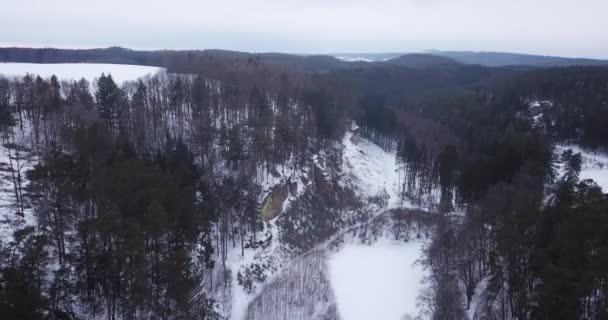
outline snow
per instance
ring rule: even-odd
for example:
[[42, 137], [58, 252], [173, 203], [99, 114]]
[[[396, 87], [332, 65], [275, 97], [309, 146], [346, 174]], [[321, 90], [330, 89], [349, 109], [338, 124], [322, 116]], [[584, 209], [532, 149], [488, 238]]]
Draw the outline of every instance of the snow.
[[[298, 320], [338, 318], [343, 320], [374, 319], [401, 320], [405, 315], [418, 316], [417, 299], [424, 286], [422, 281], [428, 273], [416, 262], [422, 258], [422, 246], [428, 239], [406, 241], [407, 237], [404, 232], [397, 238], [390, 209], [399, 207], [401, 203], [398, 196], [399, 175], [394, 152], [384, 150], [372, 142], [356, 135], [357, 128], [354, 122], [342, 141], [342, 161], [340, 184], [353, 189], [366, 205], [364, 211], [372, 214], [364, 221], [356, 220], [354, 225], [342, 229], [326, 241], [310, 251], [295, 257], [283, 250], [278, 235], [279, 230], [274, 220], [265, 224], [267, 232], [273, 237], [269, 247], [259, 250], [245, 249], [245, 258], [230, 252], [227, 263], [232, 273], [231, 293], [229, 314], [231, 320], [256, 319], [288, 319]], [[265, 271], [266, 279], [263, 283], [256, 284], [251, 293], [247, 293], [236, 280], [239, 271], [254, 263], [268, 265], [272, 268]], [[258, 179], [265, 191], [288, 177], [298, 182], [298, 189], [307, 187], [299, 178], [307, 173], [286, 171], [281, 177]], [[313, 157], [314, 164], [324, 171], [327, 158], [324, 151]], [[381, 206], [368, 199], [380, 196], [385, 200]]]
[[349, 62], [373, 62], [373, 60], [371, 59], [366, 58], [362, 57], [358, 57], [342, 56], [336, 56], [336, 58], [342, 61]]
[[[413, 317], [418, 316], [417, 298], [424, 286], [423, 280], [428, 273], [417, 261], [422, 258], [423, 241], [412, 241], [394, 240], [389, 234], [385, 234], [378, 239], [371, 242], [354, 240], [347, 237], [343, 247], [332, 253], [329, 258], [330, 280], [337, 300], [338, 312], [343, 320], [375, 319], [400, 320], [406, 315]], [[351, 131], [346, 133], [343, 142], [344, 147], [343, 151], [342, 168], [346, 183], [363, 199], [375, 196], [381, 196], [387, 200], [387, 205], [382, 210], [412, 206], [409, 202], [403, 204], [399, 196], [399, 172], [394, 152], [385, 150], [368, 140], [360, 137], [355, 132], [357, 128], [353, 125]], [[372, 219], [381, 218], [386, 211], [378, 210]], [[388, 224], [383, 227], [388, 229]]]
[[[352, 314], [357, 314], [360, 309], [350, 310], [353, 304], [367, 310], [362, 316], [366, 319], [401, 319], [405, 316], [413, 317], [419, 314], [416, 305], [417, 299], [424, 285], [422, 281], [428, 274], [417, 261], [422, 258], [422, 246], [430, 239], [425, 237], [419, 240], [413, 240], [404, 233], [396, 236], [391, 211], [384, 211], [365, 222], [340, 231], [325, 242], [308, 252], [300, 255], [289, 261], [283, 259], [284, 265], [277, 270], [255, 297], [251, 299], [244, 318], [240, 318], [240, 314], [233, 314], [232, 320], [254, 319], [277, 320], [289, 319], [296, 320], [329, 319], [353, 320]], [[364, 299], [367, 304], [362, 305], [359, 301]], [[379, 317], [367, 317], [374, 314]]]
[[343, 154], [343, 166], [342, 171], [346, 175], [346, 179], [361, 197], [383, 195], [388, 196], [388, 208], [395, 208], [400, 206], [400, 200], [398, 195], [399, 185], [399, 175], [394, 152], [388, 152], [377, 145], [366, 139], [361, 138], [351, 132], [347, 132], [343, 140], [344, 147]]
[[531, 115], [532, 122], [536, 128], [537, 127], [540, 126], [544, 115], [544, 111], [553, 107], [553, 102], [550, 100], [540, 100], [533, 98], [535, 99], [523, 99], [525, 103], [527, 103], [529, 111], [530, 111]]
[[371, 245], [357, 244], [348, 244], [329, 258], [330, 279], [337, 302], [338, 310], [343, 320], [366, 320], [370, 319], [399, 320], [406, 315], [413, 317], [418, 316], [417, 298], [424, 286], [423, 281], [427, 273], [418, 261], [421, 257], [422, 241], [393, 241], [383, 238]]
[[490, 276], [485, 276], [476, 286], [475, 291], [473, 296], [468, 310], [467, 309], [468, 319], [472, 320], [476, 319], [483, 314], [483, 301], [488, 297], [484, 297], [487, 295], [487, 288], [490, 280]]
[[21, 228], [28, 226], [34, 226], [36, 222], [32, 208], [28, 205], [24, 206], [23, 216], [20, 216], [16, 213], [19, 211], [17, 198], [14, 189], [11, 171], [19, 171], [21, 175], [22, 183], [24, 190], [24, 199], [29, 200], [25, 191], [29, 184], [25, 173], [33, 168], [37, 161], [30, 151], [12, 148], [9, 159], [9, 149], [5, 144], [9, 142], [13, 142], [21, 147], [29, 147], [31, 144], [31, 129], [29, 121], [24, 121], [23, 130], [16, 127], [12, 129], [15, 133], [15, 141], [7, 140], [7, 137], [0, 137], [0, 240], [7, 241], [12, 238], [13, 232]]
[[[581, 153], [582, 159], [582, 166], [579, 178], [581, 180], [592, 179], [602, 188], [604, 192], [608, 192], [608, 154], [597, 152], [593, 152], [587, 151], [576, 145], [557, 145], [556, 150], [558, 157], [564, 151], [570, 149], [575, 153]], [[560, 176], [561, 174], [561, 165], [560, 163]]]
[[48, 78], [55, 74], [61, 80], [79, 80], [83, 77], [90, 82], [99, 77], [101, 73], [111, 74], [117, 83], [121, 83], [138, 79], [147, 75], [152, 75], [164, 69], [157, 67], [134, 65], [108, 64], [82, 63], [68, 63], [48, 64], [26, 63], [0, 63], [0, 74], [9, 77], [21, 77], [27, 74], [32, 74], [39, 75], [44, 78]]
[[254, 262], [254, 252], [251, 250], [247, 250], [245, 256], [235, 255], [238, 250], [232, 250], [232, 259], [230, 259], [226, 262], [231, 266], [232, 278], [232, 289], [231, 318], [234, 320], [242, 320], [244, 316], [247, 307], [251, 301], [252, 297], [245, 292], [242, 286], [239, 285], [237, 280], [238, 271], [244, 266], [246, 266]]
[[527, 98], [529, 99], [523, 99], [525, 103], [529, 104], [528, 105], [528, 108], [538, 108], [542, 107], [549, 108], [553, 107], [554, 104], [553, 101], [549, 100], [544, 100], [534, 99]]

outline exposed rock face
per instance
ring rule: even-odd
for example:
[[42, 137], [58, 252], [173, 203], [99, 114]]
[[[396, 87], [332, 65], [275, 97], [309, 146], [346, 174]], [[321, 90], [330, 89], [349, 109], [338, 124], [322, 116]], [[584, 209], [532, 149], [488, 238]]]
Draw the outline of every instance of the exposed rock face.
[[264, 200], [260, 212], [262, 219], [267, 222], [273, 219], [279, 215], [282, 211], [283, 205], [289, 194], [289, 188], [287, 184], [283, 184], [274, 187], [273, 189]]

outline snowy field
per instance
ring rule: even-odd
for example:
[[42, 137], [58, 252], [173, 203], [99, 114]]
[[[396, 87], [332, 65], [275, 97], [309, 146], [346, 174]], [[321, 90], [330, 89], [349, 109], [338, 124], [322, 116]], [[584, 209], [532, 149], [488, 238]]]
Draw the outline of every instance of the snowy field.
[[81, 63], [35, 64], [37, 63], [0, 63], [0, 75], [7, 77], [21, 77], [27, 74], [39, 75], [44, 78], [49, 78], [54, 74], [61, 80], [79, 80], [83, 77], [90, 82], [94, 79], [99, 77], [101, 73], [111, 74], [116, 82], [120, 84], [125, 81], [129, 81], [138, 79], [147, 75], [152, 75], [164, 69], [156, 67], [133, 65], [107, 64]]
[[417, 298], [424, 286], [422, 282], [427, 273], [419, 262], [421, 258], [422, 242], [418, 241], [405, 242], [401, 241], [392, 241], [385, 238], [371, 245], [357, 244], [349, 244], [331, 256], [329, 260], [330, 277], [337, 303], [337, 308], [343, 320], [366, 320], [371, 319], [398, 320], [403, 319], [406, 314], [413, 318], [419, 313], [416, 304]]
[[285, 264], [284, 268], [270, 279], [258, 294], [253, 297], [243, 313], [233, 309], [231, 320], [309, 320], [332, 319], [349, 320], [376, 319], [391, 320], [414, 319], [421, 315], [416, 303], [425, 286], [423, 280], [429, 275], [419, 261], [423, 258], [423, 247], [429, 238], [414, 239], [402, 233], [396, 237], [390, 211], [375, 216], [369, 222], [341, 231], [325, 243]]

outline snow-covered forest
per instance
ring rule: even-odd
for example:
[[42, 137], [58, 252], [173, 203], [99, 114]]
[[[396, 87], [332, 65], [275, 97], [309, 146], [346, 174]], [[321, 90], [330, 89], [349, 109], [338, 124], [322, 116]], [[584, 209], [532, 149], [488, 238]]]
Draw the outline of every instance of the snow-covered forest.
[[11, 314], [13, 319], [336, 319], [603, 319], [608, 313], [607, 235], [608, 199], [601, 188], [608, 188], [608, 157], [603, 114], [607, 100], [608, 71], [602, 67], [532, 70], [471, 66], [419, 55], [378, 62], [339, 62], [337, 69], [299, 57], [287, 63], [273, 61], [277, 57], [214, 52], [199, 56], [175, 53], [166, 68], [76, 64], [70, 66], [0, 65], [0, 115], [0, 314]]

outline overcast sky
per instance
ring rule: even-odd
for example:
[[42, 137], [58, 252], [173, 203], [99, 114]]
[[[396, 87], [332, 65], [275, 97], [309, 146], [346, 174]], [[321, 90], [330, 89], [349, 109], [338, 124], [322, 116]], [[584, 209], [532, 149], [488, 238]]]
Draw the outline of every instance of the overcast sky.
[[141, 49], [195, 49], [218, 48], [258, 52], [267, 51], [314, 53], [359, 52], [405, 52], [429, 49], [457, 50], [500, 51], [583, 57], [608, 58], [608, 0], [265, 0], [70, 0], [3, 0], [0, 16], [0, 46], [10, 45], [70, 47], [103, 47], [115, 45]]

